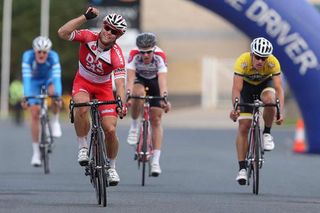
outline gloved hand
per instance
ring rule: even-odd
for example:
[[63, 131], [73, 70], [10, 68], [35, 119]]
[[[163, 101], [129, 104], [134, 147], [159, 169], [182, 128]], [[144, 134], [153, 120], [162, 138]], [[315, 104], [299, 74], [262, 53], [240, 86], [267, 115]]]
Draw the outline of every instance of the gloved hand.
[[90, 20], [96, 17], [97, 17], [98, 13], [98, 10], [96, 8], [90, 7], [89, 7], [85, 13], [84, 15], [88, 21], [89, 20]]

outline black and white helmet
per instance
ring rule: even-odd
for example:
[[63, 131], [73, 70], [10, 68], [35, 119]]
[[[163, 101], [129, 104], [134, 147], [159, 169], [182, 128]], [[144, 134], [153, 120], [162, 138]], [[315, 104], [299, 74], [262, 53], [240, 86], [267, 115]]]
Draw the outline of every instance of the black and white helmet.
[[124, 18], [120, 15], [113, 13], [104, 17], [103, 22], [104, 25], [108, 25], [109, 26], [113, 29], [117, 30], [119, 33], [119, 37], [125, 33], [127, 29], [127, 24]]
[[156, 45], [156, 37], [154, 33], [146, 32], [144, 33], [142, 33], [137, 36], [136, 41], [136, 45], [139, 49], [152, 48]]
[[266, 39], [262, 37], [258, 37], [253, 40], [251, 44], [251, 52], [261, 57], [267, 57], [272, 54], [273, 50], [273, 46], [272, 46], [271, 42]]
[[33, 41], [33, 48], [36, 50], [45, 51], [49, 51], [51, 49], [52, 45], [52, 43], [50, 39], [44, 36], [40, 36], [36, 37]]

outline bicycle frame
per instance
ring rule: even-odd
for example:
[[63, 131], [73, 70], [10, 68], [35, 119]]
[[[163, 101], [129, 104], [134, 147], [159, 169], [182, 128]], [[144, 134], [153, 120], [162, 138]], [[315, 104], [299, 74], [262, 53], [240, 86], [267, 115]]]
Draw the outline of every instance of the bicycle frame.
[[154, 96], [132, 96], [128, 95], [128, 101], [130, 98], [144, 100], [143, 109], [143, 115], [141, 124], [140, 128], [139, 137], [138, 143], [136, 147], [135, 157], [134, 159], [138, 161], [138, 165], [139, 169], [142, 162], [142, 180], [141, 185], [144, 186], [145, 184], [145, 177], [146, 163], [148, 163], [149, 171], [149, 176], [151, 176], [151, 171], [150, 158], [152, 157], [153, 153], [153, 148], [151, 132], [150, 123], [150, 100], [162, 100], [166, 101], [166, 97]]
[[49, 155], [48, 155], [51, 151], [51, 147], [54, 141], [54, 139], [52, 135], [52, 129], [49, 120], [49, 116], [47, 102], [47, 98], [51, 97], [52, 98], [57, 98], [57, 96], [49, 96], [47, 93], [45, 86], [42, 86], [40, 95], [30, 96], [25, 97], [26, 100], [35, 99], [39, 99], [40, 101], [40, 123], [41, 127], [40, 138], [40, 142], [39, 146], [41, 154], [41, 159], [43, 163], [44, 167], [44, 171], [45, 175], [50, 173], [49, 164]]
[[119, 103], [120, 99], [113, 101], [100, 101], [95, 99], [91, 101], [83, 103], [75, 103], [71, 100], [69, 105], [71, 122], [72, 123], [74, 122], [73, 111], [74, 107], [90, 107], [91, 123], [91, 128], [89, 148], [89, 164], [85, 168], [85, 175], [90, 177], [90, 181], [94, 188], [95, 188], [97, 201], [100, 206], [101, 203], [103, 207], [107, 206], [107, 194], [106, 187], [108, 187], [107, 179], [108, 175], [109, 163], [106, 158], [106, 149], [104, 139], [104, 135], [101, 124], [101, 119], [100, 114], [98, 109], [99, 105], [115, 104], [120, 105]]
[[247, 185], [250, 185], [251, 172], [253, 176], [253, 193], [257, 195], [259, 192], [259, 170], [261, 169], [264, 162], [264, 146], [261, 141], [260, 120], [260, 108], [265, 107], [276, 107], [277, 112], [276, 114], [278, 120], [280, 117], [280, 104], [278, 98], [275, 104], [265, 104], [257, 98], [255, 99], [253, 103], [239, 103], [239, 101], [236, 97], [234, 107], [235, 111], [239, 106], [248, 106], [253, 107], [251, 127], [250, 126], [248, 141], [248, 150], [246, 155], [247, 167], [247, 172], [248, 178]]

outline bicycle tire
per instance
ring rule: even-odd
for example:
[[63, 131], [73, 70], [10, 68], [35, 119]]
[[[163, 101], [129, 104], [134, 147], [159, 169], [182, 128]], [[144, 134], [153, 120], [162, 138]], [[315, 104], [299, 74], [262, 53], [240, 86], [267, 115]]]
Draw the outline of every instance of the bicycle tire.
[[250, 181], [253, 169], [253, 161], [252, 163], [253, 156], [254, 150], [253, 152], [254, 146], [254, 132], [251, 128], [250, 131], [250, 132], [248, 140], [248, 150], [246, 158], [247, 164], [247, 185], [250, 185]]
[[104, 142], [102, 132], [100, 128], [97, 133], [97, 142], [98, 156], [99, 162], [98, 167], [99, 165], [98, 173], [98, 177], [100, 185], [99, 184], [101, 198], [101, 202], [100, 204], [104, 207], [108, 206], [107, 205], [107, 192], [106, 187], [107, 189], [106, 170], [106, 161], [104, 151]]
[[46, 117], [42, 117], [41, 120], [41, 139], [40, 144], [41, 160], [43, 164], [44, 172], [45, 174], [49, 174], [50, 173], [49, 164], [48, 142], [48, 136], [46, 131], [48, 127], [48, 121]]
[[99, 176], [97, 168], [98, 163], [98, 159], [97, 146], [95, 141], [92, 141], [92, 161], [93, 165], [92, 166], [92, 176], [93, 184], [96, 194], [97, 203], [100, 205], [101, 203], [101, 198], [100, 183], [100, 179], [97, 177]]
[[147, 142], [148, 138], [148, 123], [147, 121], [143, 121], [143, 136], [142, 153], [143, 153], [142, 156], [142, 186], [145, 186], [146, 168], [147, 156], [148, 146]]
[[258, 195], [259, 191], [259, 181], [260, 159], [260, 145], [261, 143], [259, 135], [260, 135], [260, 132], [258, 127], [255, 127], [254, 132], [254, 141], [255, 139], [254, 148], [254, 160], [255, 158], [253, 165], [253, 193], [257, 195]]

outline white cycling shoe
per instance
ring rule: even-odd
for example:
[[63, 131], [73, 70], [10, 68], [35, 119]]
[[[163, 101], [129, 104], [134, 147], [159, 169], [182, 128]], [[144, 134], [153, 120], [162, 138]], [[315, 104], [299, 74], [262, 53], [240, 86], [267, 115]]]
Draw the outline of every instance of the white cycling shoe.
[[247, 181], [247, 173], [246, 169], [241, 169], [238, 173], [237, 177], [236, 178], [236, 182], [237, 180], [240, 185], [245, 185]]
[[84, 147], [80, 149], [78, 153], [78, 161], [81, 166], [87, 166], [89, 162], [88, 151], [88, 149]]
[[109, 174], [107, 179], [110, 186], [114, 186], [118, 185], [118, 184], [120, 180], [119, 176], [115, 169], [114, 168], [110, 168], [109, 170], [108, 168], [108, 172]]
[[272, 138], [271, 134], [266, 133], [264, 134], [263, 134], [264, 150], [267, 151], [272, 151], [275, 147], [274, 141], [273, 140], [273, 136]]
[[154, 177], [158, 177], [161, 173], [162, 172], [159, 164], [153, 163], [151, 165], [151, 175]]
[[60, 123], [57, 121], [53, 122], [52, 120], [51, 124], [52, 132], [52, 136], [58, 138], [62, 136], [62, 132]]
[[138, 133], [138, 129], [136, 128], [130, 128], [128, 135], [127, 142], [130, 145], [136, 145], [138, 142], [138, 138], [139, 134]]
[[41, 165], [41, 161], [40, 154], [38, 153], [34, 153], [31, 160], [31, 165], [35, 167], [40, 167]]

